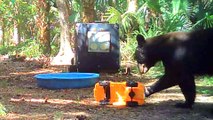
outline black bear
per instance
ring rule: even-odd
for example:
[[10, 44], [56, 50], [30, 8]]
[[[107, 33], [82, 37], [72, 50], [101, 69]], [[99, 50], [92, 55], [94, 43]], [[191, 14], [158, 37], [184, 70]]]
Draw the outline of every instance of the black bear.
[[136, 40], [137, 38], [138, 45], [135, 52], [135, 58], [138, 64], [141, 73], [146, 73], [150, 67], [154, 66], [157, 61], [162, 61], [165, 70], [165, 74], [155, 83], [152, 86], [146, 87], [145, 96], [147, 97], [152, 94], [176, 85], [179, 85], [183, 94], [185, 98], [185, 103], [177, 103], [175, 107], [186, 108], [192, 108], [194, 103], [196, 94], [196, 90], [194, 78], [194, 75], [203, 75], [207, 74], [209, 75], [213, 74], [213, 27], [208, 29], [189, 32], [173, 32], [158, 36], [146, 39], [146, 41], [142, 35], [137, 35]]

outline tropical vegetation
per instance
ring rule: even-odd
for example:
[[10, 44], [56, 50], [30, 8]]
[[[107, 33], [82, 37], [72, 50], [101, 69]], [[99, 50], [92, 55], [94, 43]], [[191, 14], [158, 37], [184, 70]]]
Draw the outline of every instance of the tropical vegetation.
[[[121, 41], [126, 41], [125, 46], [133, 48], [132, 44], [136, 44], [132, 40], [136, 34], [142, 34], [146, 37], [149, 37], [173, 31], [188, 31], [194, 29], [199, 29], [208, 28], [213, 26], [213, 4], [212, 0], [116, 0], [77, 0], [64, 0], [68, 2], [63, 3], [67, 6], [68, 14], [67, 12], [69, 26], [71, 26], [69, 31], [73, 34], [75, 22], [86, 22], [105, 21], [111, 23], [116, 23], [120, 25], [120, 35]], [[17, 48], [11, 49], [11, 46], [18, 46], [18, 52], [20, 52], [20, 46], [23, 46], [21, 42], [31, 43], [32, 48], [40, 53], [35, 55], [43, 54], [48, 55], [48, 54], [55, 55], [59, 48], [59, 37], [63, 29], [59, 28], [64, 24], [60, 24], [60, 16], [61, 10], [66, 9], [56, 0], [40, 0], [36, 1], [30, 0], [1, 0], [0, 7], [0, 35], [1, 54], [13, 54], [17, 52]], [[36, 56], [33, 54], [26, 54], [32, 56]], [[124, 57], [121, 60], [128, 59]], [[128, 50], [120, 50], [123, 51], [130, 51]], [[41, 47], [36, 47], [37, 45]]]
[[[21, 54], [30, 57], [38, 57], [43, 55], [48, 56], [60, 56], [65, 54], [70, 55], [74, 47], [74, 41], [75, 23], [80, 22], [88, 23], [97, 21], [106, 22], [114, 24], [119, 24], [120, 30], [121, 57], [121, 61], [133, 61], [133, 53], [136, 47], [135, 36], [137, 34], [143, 34], [146, 38], [174, 31], [186, 31], [209, 28], [213, 27], [213, 0], [36, 0], [0, 0], [0, 55], [12, 55]], [[4, 106], [0, 104], [0, 115], [5, 114], [5, 110]], [[212, 79], [208, 77], [203, 77], [209, 82], [207, 83], [212, 85]], [[158, 68], [161, 64], [159, 62]], [[156, 69], [161, 69], [161, 67]]]

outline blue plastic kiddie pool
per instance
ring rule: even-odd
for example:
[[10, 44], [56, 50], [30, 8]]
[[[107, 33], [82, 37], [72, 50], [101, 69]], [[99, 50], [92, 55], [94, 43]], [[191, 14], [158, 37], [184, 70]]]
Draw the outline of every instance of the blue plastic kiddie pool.
[[42, 88], [53, 89], [62, 89], [77, 88], [81, 88], [90, 87], [94, 86], [96, 82], [97, 82], [99, 78], [99, 74], [95, 73], [81, 73], [76, 72], [72, 73], [55, 73], [41, 74], [35, 75], [35, 77], [37, 80], [37, 85]]

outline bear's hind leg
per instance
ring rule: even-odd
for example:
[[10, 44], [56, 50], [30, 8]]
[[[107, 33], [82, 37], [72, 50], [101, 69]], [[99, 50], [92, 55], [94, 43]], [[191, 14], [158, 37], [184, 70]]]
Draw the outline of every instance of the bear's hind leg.
[[184, 77], [184, 78], [180, 80], [180, 81], [179, 85], [183, 94], [185, 98], [185, 103], [178, 103], [177, 102], [176, 107], [181, 108], [192, 108], [192, 106], [194, 103], [196, 95], [196, 89], [195, 85], [194, 76], [192, 75], [189, 76], [189, 75], [185, 76]]

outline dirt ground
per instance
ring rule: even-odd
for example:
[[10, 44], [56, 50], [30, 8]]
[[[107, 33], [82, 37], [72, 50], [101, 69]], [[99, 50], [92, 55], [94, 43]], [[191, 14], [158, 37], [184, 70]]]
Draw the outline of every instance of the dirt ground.
[[[41, 73], [57, 72], [61, 72], [66, 68], [52, 67], [44, 68], [40, 68], [40, 65], [34, 62], [23, 62], [1, 61], [0, 64], [0, 103], [4, 105], [7, 110], [7, 116], [0, 116], [0, 119], [13, 120], [213, 120], [213, 96], [203, 95], [198, 94], [196, 98], [196, 102], [192, 110], [186, 109], [179, 109], [174, 107], [174, 104], [178, 102], [183, 102], [184, 98], [180, 91], [179, 87], [174, 87], [155, 94], [150, 97], [145, 99], [146, 103], [144, 105], [136, 107], [125, 107], [103, 106], [99, 105], [94, 99], [93, 94], [93, 87], [89, 88], [77, 89], [55, 90], [51, 90], [40, 88], [37, 85], [34, 75]], [[142, 77], [138, 75], [127, 76], [119, 74], [112, 74], [100, 73], [100, 80], [123, 81], [128, 80], [132, 80], [141, 82], [148, 86], [150, 84], [156, 80], [154, 80]], [[208, 87], [204, 86], [198, 86], [208, 89], [212, 89], [212, 86]]]

